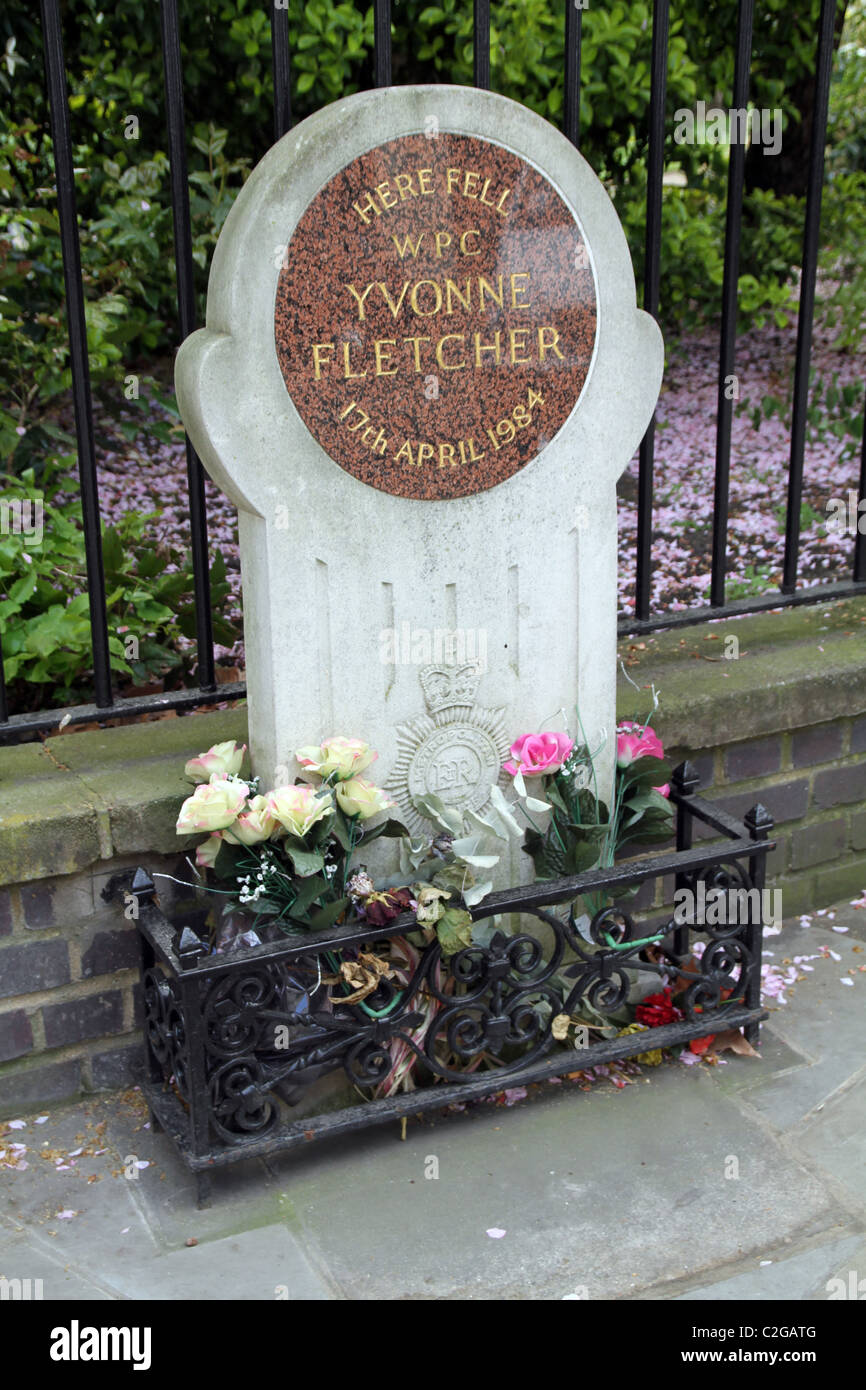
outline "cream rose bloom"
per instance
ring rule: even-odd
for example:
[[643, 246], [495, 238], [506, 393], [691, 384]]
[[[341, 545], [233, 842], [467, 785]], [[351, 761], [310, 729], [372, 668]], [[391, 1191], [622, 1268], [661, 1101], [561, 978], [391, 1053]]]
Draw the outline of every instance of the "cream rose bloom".
[[335, 772], [340, 780], [349, 779], [365, 769], [379, 756], [362, 740], [338, 736], [326, 740], [320, 747], [310, 746], [298, 749], [295, 755], [298, 761], [305, 770], [316, 772], [324, 778]]
[[213, 776], [210, 782], [198, 786], [194, 794], [183, 803], [177, 822], [176, 828], [178, 835], [201, 831], [215, 831], [225, 829], [233, 823], [243, 809], [248, 795], [247, 784], [227, 777]]
[[334, 790], [339, 806], [347, 816], [358, 816], [363, 822], [382, 811], [395, 807], [396, 803], [380, 788], [363, 778], [358, 777], [339, 782]]
[[199, 867], [212, 868], [221, 847], [223, 839], [222, 832], [215, 832], [199, 845], [196, 850], [196, 863]]
[[207, 783], [213, 775], [239, 775], [246, 749], [245, 743], [239, 750], [236, 742], [232, 740], [214, 745], [205, 753], [187, 762], [184, 769], [185, 776], [192, 781], [198, 783]]
[[251, 846], [269, 839], [277, 828], [277, 823], [268, 808], [266, 796], [257, 795], [250, 799], [247, 810], [240, 814], [237, 819], [225, 833], [225, 838], [233, 843]]
[[291, 834], [301, 838], [317, 823], [333, 812], [333, 801], [330, 794], [320, 795], [314, 787], [302, 785], [294, 785], [276, 789], [270, 792], [265, 799], [267, 812], [275, 821]]

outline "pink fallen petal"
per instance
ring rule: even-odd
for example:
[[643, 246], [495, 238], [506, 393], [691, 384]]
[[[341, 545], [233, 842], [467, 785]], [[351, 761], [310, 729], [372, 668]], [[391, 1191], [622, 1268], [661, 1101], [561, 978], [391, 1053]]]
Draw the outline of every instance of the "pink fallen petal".
[[853, 986], [854, 982], [852, 979], [844, 977], [840, 977], [840, 983], [847, 986]]
[[499, 1228], [490, 1228], [485, 1232], [491, 1239], [500, 1239], [506, 1235], [506, 1230]]
[[506, 1106], [511, 1106], [515, 1103], [526, 1098], [527, 1092], [525, 1087], [516, 1087], [504, 1090], [504, 1093]]
[[18, 1119], [8, 1121], [8, 1129], [18, 1130], [26, 1127], [26, 1121]]
[[56, 1217], [59, 1219], [68, 1220], [73, 1218], [78, 1214], [77, 1211], [70, 1209], [65, 1209], [56, 1213]]
[[833, 931], [841, 934], [846, 933], [850, 930], [847, 926], [840, 925], [834, 925], [832, 929]]

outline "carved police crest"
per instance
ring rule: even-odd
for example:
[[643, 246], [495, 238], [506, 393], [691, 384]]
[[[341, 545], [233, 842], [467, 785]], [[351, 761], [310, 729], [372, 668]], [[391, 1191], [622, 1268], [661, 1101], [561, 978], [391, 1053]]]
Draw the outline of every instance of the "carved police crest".
[[487, 805], [491, 786], [499, 780], [509, 746], [505, 729], [503, 708], [489, 709], [474, 704], [481, 675], [480, 663], [474, 661], [457, 665], [434, 664], [424, 667], [419, 674], [428, 713], [397, 728], [398, 755], [386, 788], [397, 802], [407, 827], [415, 833], [430, 827], [415, 805], [418, 798], [434, 793], [447, 805], [480, 811]]

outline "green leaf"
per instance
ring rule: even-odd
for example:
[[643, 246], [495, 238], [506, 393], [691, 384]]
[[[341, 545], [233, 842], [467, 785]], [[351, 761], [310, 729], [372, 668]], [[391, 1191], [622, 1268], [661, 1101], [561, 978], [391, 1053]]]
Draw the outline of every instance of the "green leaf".
[[490, 796], [491, 804], [499, 817], [510, 831], [516, 835], [522, 835], [522, 828], [514, 817], [508, 804], [500, 788], [494, 784], [491, 788]]
[[492, 879], [488, 879], [464, 890], [463, 897], [467, 907], [473, 907], [483, 900], [493, 888]]
[[456, 907], [446, 907], [435, 928], [443, 957], [447, 958], [472, 944], [472, 918], [467, 910]]
[[300, 915], [307, 911], [313, 902], [329, 890], [329, 884], [326, 878], [320, 875], [314, 875], [304, 879], [298, 889], [297, 896], [291, 906], [291, 915]]
[[349, 853], [352, 847], [349, 823], [344, 813], [335, 802], [335, 814], [330, 824], [330, 829], [344, 852]]
[[439, 825], [441, 829], [452, 835], [460, 835], [463, 828], [463, 814], [448, 806], [435, 794], [430, 793], [424, 796], [414, 798], [414, 804], [419, 813]]
[[389, 818], [370, 830], [365, 832], [358, 842], [358, 847], [365, 846], [380, 837], [406, 839], [410, 839], [410, 832], [401, 822], [393, 818]]
[[310, 918], [310, 925], [315, 930], [321, 930], [334, 924], [348, 907], [351, 901], [347, 896], [323, 907]]
[[244, 852], [243, 847], [231, 845], [224, 839], [220, 845], [213, 867], [214, 872], [218, 878], [225, 879], [235, 878], [236, 873], [236, 862]]
[[291, 837], [286, 837], [283, 843], [287, 855], [290, 859], [297, 874], [302, 878], [319, 873], [324, 869], [324, 854], [308, 850]]

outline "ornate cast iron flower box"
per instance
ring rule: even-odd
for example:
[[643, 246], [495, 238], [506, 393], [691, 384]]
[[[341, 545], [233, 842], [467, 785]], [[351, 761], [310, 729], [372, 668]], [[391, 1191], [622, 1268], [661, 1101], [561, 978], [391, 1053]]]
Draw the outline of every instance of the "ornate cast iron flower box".
[[[492, 1093], [701, 1037], [720, 1029], [744, 1028], [747, 1041], [757, 1041], [761, 1019], [762, 893], [773, 821], [759, 804], [740, 822], [695, 795], [699, 781], [687, 762], [672, 775], [671, 798], [677, 810], [676, 850], [571, 877], [496, 892], [471, 910], [475, 923], [500, 915], [519, 920], [515, 935], [499, 929], [445, 960], [435, 940], [422, 951], [411, 979], [396, 1004], [388, 981], [362, 1004], [336, 1004], [327, 1012], [321, 957], [418, 930], [411, 912], [375, 928], [367, 920], [283, 939], [274, 943], [215, 956], [189, 927], [173, 928], [156, 903], [153, 880], [142, 870], [113, 878], [105, 896], [134, 895], [142, 949], [147, 1071], [144, 1087], [154, 1126], [170, 1133], [184, 1162], [197, 1174], [199, 1205], [209, 1200], [211, 1171], [216, 1167]], [[571, 904], [588, 894], [609, 896], [661, 876], [674, 876], [676, 889], [737, 891], [746, 905], [745, 921], [714, 926], [670, 920], [650, 935], [620, 906], [596, 912], [586, 937], [577, 930]], [[579, 1013], [583, 1000], [604, 1016], [622, 1007], [639, 977], [685, 981], [679, 1021], [592, 1043], [578, 1053], [553, 1038], [553, 1019]], [[341, 1069], [357, 1087], [372, 1090], [388, 1071], [395, 1039], [418, 1056], [420, 1079], [437, 1084], [294, 1121], [290, 1109], [313, 1081]], [[722, 846], [692, 847], [695, 819], [726, 838]], [[690, 953], [693, 933], [708, 938], [699, 962]], [[482, 1054], [502, 1064], [480, 1072], [469, 1069]], [[299, 975], [312, 983], [298, 988]]]

